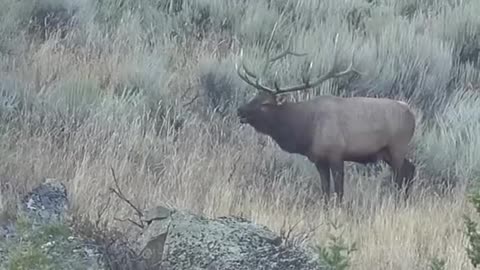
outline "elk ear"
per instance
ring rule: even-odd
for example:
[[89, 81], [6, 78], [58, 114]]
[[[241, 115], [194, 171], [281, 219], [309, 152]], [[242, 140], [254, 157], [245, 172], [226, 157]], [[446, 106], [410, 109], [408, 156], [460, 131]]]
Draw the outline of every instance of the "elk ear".
[[285, 96], [278, 95], [280, 96], [276, 96], [276, 101], [277, 105], [281, 105], [285, 103], [287, 100]]

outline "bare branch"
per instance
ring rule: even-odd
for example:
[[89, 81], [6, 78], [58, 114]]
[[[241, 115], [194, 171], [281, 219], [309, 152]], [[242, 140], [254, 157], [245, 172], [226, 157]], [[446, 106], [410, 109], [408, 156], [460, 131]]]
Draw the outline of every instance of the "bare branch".
[[138, 207], [137, 207], [128, 199], [126, 197], [121, 190], [117, 179], [114, 172], [113, 168], [111, 166], [111, 171], [112, 175], [116, 188], [117, 189], [110, 187], [109, 190], [122, 200], [127, 203], [130, 207], [134, 209], [136, 213], [139, 218], [140, 222], [140, 224], [137, 223], [129, 219], [126, 219], [129, 221], [142, 228], [144, 227], [142, 222], [141, 220], [141, 216], [142, 218], [143, 214]]
[[291, 240], [292, 234], [296, 226], [298, 226], [298, 225], [302, 220], [303, 219], [299, 219], [295, 224], [289, 226], [289, 227], [286, 233], [285, 234], [284, 239], [285, 237], [285, 242], [289, 242]]
[[190, 101], [184, 104], [183, 103], [183, 107], [187, 107], [194, 103], [199, 97], [200, 99], [200, 95], [197, 93]]
[[233, 164], [232, 170], [231, 171], [227, 179], [227, 183], [230, 183], [232, 178], [235, 173], [236, 172], [238, 163], [241, 157], [241, 155], [239, 155], [236, 159], [234, 163]]
[[95, 222], [95, 225], [98, 227], [101, 220], [106, 211], [109, 207], [110, 206], [111, 198], [109, 195], [107, 198], [107, 200], [104, 204], [97, 212], [97, 218]]
[[136, 222], [129, 218], [125, 219], [122, 219], [114, 217], [114, 220], [121, 222], [129, 222], [136, 226], [137, 226], [142, 229], [145, 227], [141, 224]]

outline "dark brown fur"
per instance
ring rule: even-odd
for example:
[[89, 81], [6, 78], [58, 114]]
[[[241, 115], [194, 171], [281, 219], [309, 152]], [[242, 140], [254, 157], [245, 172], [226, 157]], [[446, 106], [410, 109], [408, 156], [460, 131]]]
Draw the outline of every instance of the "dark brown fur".
[[415, 166], [405, 158], [408, 150], [408, 145], [413, 135], [415, 128], [415, 117], [411, 111], [405, 103], [389, 99], [358, 97], [345, 98], [330, 96], [321, 96], [311, 100], [294, 103], [279, 101], [279, 97], [273, 93], [262, 91], [248, 103], [238, 108], [238, 115], [242, 123], [248, 123], [259, 132], [269, 136], [286, 152], [299, 154], [307, 157], [316, 167], [321, 177], [322, 189], [328, 199], [330, 195], [330, 170], [334, 180], [334, 189], [340, 202], [343, 198], [344, 180], [344, 160], [364, 164], [375, 162], [382, 160], [389, 164], [393, 171], [395, 181], [399, 188], [405, 187], [408, 194], [415, 171]]

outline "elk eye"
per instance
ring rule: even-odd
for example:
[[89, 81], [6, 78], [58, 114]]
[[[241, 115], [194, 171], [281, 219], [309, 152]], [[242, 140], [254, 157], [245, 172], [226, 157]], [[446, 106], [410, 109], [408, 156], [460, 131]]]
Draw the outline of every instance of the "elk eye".
[[269, 110], [270, 104], [266, 103], [264, 103], [260, 105], [260, 106], [261, 111], [265, 111], [264, 112]]
[[271, 101], [267, 100], [265, 100], [261, 102], [261, 105], [267, 105], [271, 104]]

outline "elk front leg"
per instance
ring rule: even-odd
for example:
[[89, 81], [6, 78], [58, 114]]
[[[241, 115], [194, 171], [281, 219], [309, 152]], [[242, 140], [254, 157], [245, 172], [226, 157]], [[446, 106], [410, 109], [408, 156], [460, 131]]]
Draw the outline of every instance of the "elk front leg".
[[328, 163], [320, 162], [317, 161], [315, 164], [320, 176], [321, 184], [322, 191], [324, 195], [325, 202], [328, 202], [330, 198], [330, 169], [328, 165]]
[[331, 162], [330, 167], [332, 171], [334, 186], [334, 190], [337, 196], [338, 202], [339, 203], [343, 202], [344, 184], [344, 161], [341, 160], [337, 161]]

